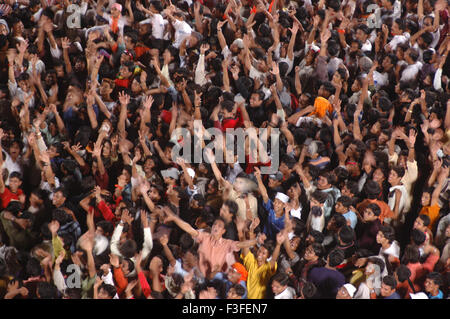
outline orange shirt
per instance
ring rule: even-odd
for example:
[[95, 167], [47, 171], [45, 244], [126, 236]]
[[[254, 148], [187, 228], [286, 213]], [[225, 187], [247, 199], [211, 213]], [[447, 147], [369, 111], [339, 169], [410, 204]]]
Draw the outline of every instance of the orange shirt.
[[427, 215], [430, 219], [430, 223], [428, 226], [429, 229], [432, 230], [435, 223], [438, 220], [440, 208], [438, 204], [435, 204], [431, 206], [426, 206], [422, 208], [419, 214]]
[[314, 110], [310, 115], [310, 116], [315, 115], [320, 118], [323, 118], [326, 114], [328, 110], [329, 115], [333, 112], [333, 108], [330, 102], [326, 99], [322, 97], [318, 97], [315, 99], [314, 106]]

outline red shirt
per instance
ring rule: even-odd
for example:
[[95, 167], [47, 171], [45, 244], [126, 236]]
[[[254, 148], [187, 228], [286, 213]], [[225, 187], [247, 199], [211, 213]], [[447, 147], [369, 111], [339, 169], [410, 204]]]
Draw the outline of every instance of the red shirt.
[[4, 209], [7, 207], [11, 200], [19, 200], [19, 198], [23, 193], [24, 192], [20, 189], [15, 193], [11, 192], [9, 188], [7, 187], [6, 186], [4, 192], [0, 194], [0, 196], [2, 203], [2, 208]]

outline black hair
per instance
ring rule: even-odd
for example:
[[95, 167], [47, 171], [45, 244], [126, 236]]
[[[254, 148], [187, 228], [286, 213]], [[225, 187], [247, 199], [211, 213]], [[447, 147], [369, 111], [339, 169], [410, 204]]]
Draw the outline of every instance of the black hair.
[[39, 295], [39, 299], [57, 299], [58, 293], [57, 287], [53, 284], [48, 282], [39, 282], [37, 286], [37, 294]]
[[405, 265], [408, 265], [409, 263], [413, 264], [419, 262], [420, 258], [420, 252], [418, 248], [414, 245], [408, 245], [405, 249], [405, 250], [401, 259], [401, 263]]
[[320, 258], [324, 256], [325, 252], [325, 250], [322, 244], [320, 243], [316, 243], [316, 242], [310, 245], [313, 250], [315, 255]]
[[307, 299], [312, 299], [316, 295], [317, 289], [315, 285], [311, 282], [308, 281], [304, 282], [301, 292], [304, 298]]
[[425, 242], [426, 238], [426, 237], [425, 233], [417, 229], [413, 229], [411, 232], [411, 238], [414, 244], [415, 244], [418, 246], [422, 245]]
[[18, 201], [10, 201], [8, 205], [5, 210], [10, 212], [11, 213], [15, 216], [19, 215], [18, 214], [22, 209], [22, 204]]
[[104, 233], [108, 234], [112, 234], [114, 230], [114, 226], [112, 222], [104, 220], [102, 220], [97, 223], [97, 226], [102, 228], [104, 232]]
[[227, 206], [231, 214], [235, 217], [237, 213], [239, 208], [237, 203], [235, 201], [231, 200], [227, 200], [222, 204]]
[[429, 226], [431, 221], [429, 216], [427, 215], [421, 214], [417, 217], [420, 218], [422, 221], [424, 226], [427, 226], [425, 227]]
[[406, 265], [402, 264], [398, 266], [398, 267], [396, 270], [397, 277], [398, 279], [401, 283], [409, 279], [411, 275], [411, 271], [410, 270]]
[[311, 194], [312, 198], [316, 200], [317, 201], [322, 204], [326, 201], [328, 197], [327, 193], [323, 192], [319, 190], [316, 190]]
[[379, 230], [387, 240], [391, 243], [395, 240], [395, 231], [393, 227], [389, 225], [385, 225], [381, 226], [380, 230]]
[[338, 234], [339, 237], [342, 242], [347, 245], [352, 243], [354, 241], [355, 237], [355, 233], [353, 229], [350, 226], [346, 225], [340, 229], [340, 230]]
[[345, 217], [343, 215], [339, 214], [335, 213], [337, 214], [332, 215], [332, 219], [334, 220], [335, 226], [339, 229], [347, 225], [347, 221]]
[[127, 239], [120, 247], [119, 250], [122, 255], [126, 258], [133, 258], [137, 251], [137, 245], [135, 241], [131, 239]]
[[310, 231], [308, 235], [312, 236], [314, 239], [314, 243], [317, 243], [322, 244], [324, 240], [324, 234], [321, 232], [313, 229], [313, 230]]
[[384, 277], [382, 281], [384, 284], [391, 287], [391, 289], [396, 289], [397, 285], [397, 281], [394, 276], [390, 275], [388, 275]]
[[342, 196], [338, 198], [336, 202], [337, 202], [341, 203], [344, 207], [348, 209], [352, 204], [352, 201], [350, 197], [346, 196]]
[[403, 177], [405, 173], [405, 169], [403, 167], [399, 166], [394, 166], [390, 169], [392, 170], [397, 174], [399, 178], [402, 178]]
[[343, 251], [339, 249], [333, 249], [328, 256], [329, 264], [329, 266], [334, 267], [338, 266], [339, 265], [344, 261], [345, 257], [345, 256]]
[[284, 272], [279, 272], [273, 276], [272, 281], [276, 281], [281, 284], [280, 285], [284, 286], [288, 285], [289, 281], [289, 276]]
[[237, 283], [235, 284], [233, 284], [230, 288], [230, 289], [234, 289], [235, 292], [238, 296], [243, 297], [245, 295], [246, 291], [245, 289], [241, 284]]
[[26, 266], [26, 270], [28, 277], [36, 277], [41, 275], [42, 269], [39, 260], [35, 258], [30, 258], [27, 263]]
[[372, 203], [367, 206], [368, 209], [372, 210], [373, 214], [376, 216], [380, 216], [381, 212], [381, 210], [378, 204], [374, 203]]
[[107, 292], [108, 295], [112, 298], [116, 295], [117, 291], [116, 287], [113, 285], [104, 283], [100, 285], [99, 290], [102, 289]]
[[444, 282], [441, 274], [437, 272], [430, 272], [426, 277], [426, 279], [428, 279], [434, 282], [434, 284], [438, 285], [440, 287], [442, 286]]

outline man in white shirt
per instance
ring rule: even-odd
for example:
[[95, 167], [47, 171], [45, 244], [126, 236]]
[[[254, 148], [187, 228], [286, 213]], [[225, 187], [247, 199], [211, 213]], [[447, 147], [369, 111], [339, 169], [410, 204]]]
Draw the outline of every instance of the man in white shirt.
[[136, 6], [139, 10], [144, 12], [149, 18], [140, 22], [140, 24], [144, 24], [149, 23], [152, 25], [152, 36], [154, 39], [161, 40], [164, 38], [165, 27], [168, 22], [163, 17], [160, 13], [163, 11], [163, 8], [160, 1], [151, 1], [149, 9], [144, 8], [144, 7], [141, 3], [137, 3]]
[[[172, 6], [165, 10], [166, 16], [169, 20], [175, 30], [175, 38], [173, 44], [175, 48], [179, 49], [182, 42], [185, 38], [190, 36], [193, 30], [188, 23], [184, 21], [184, 17], [182, 13], [174, 11], [176, 7]], [[194, 43], [189, 43], [189, 47], [195, 45]], [[191, 37], [189, 40], [193, 39]]]
[[423, 65], [422, 63], [418, 61], [419, 55], [416, 49], [411, 48], [406, 51], [405, 56], [405, 61], [409, 64], [406, 68], [402, 73], [402, 75], [400, 79], [400, 82], [409, 82], [414, 81], [416, 80]]

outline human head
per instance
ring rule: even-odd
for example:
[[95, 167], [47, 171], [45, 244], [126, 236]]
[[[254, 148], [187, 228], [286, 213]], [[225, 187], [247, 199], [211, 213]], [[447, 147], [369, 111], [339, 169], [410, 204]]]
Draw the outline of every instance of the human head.
[[417, 229], [422, 232], [426, 232], [427, 229], [430, 224], [430, 218], [428, 215], [420, 214], [415, 220], [413, 228], [416, 229]]
[[435, 297], [438, 293], [440, 288], [443, 284], [443, 279], [441, 274], [437, 272], [430, 272], [426, 277], [425, 284], [424, 282], [425, 291]]
[[385, 245], [391, 244], [395, 239], [395, 232], [392, 226], [388, 225], [383, 225], [380, 229], [376, 237], [376, 240], [378, 244]]
[[384, 298], [391, 296], [396, 291], [397, 283], [396, 278], [395, 280], [394, 276], [388, 275], [383, 278], [381, 286], [381, 296], [386, 297]]
[[345, 257], [344, 253], [342, 250], [338, 249], [333, 249], [328, 256], [327, 260], [328, 266], [333, 267], [335, 267], [339, 265], [344, 261]]
[[282, 272], [278, 272], [273, 278], [272, 281], [272, 285], [271, 285], [273, 293], [276, 295], [278, 295], [284, 291], [287, 287], [289, 282], [289, 277], [286, 273]]
[[365, 222], [370, 222], [374, 221], [378, 219], [381, 213], [381, 210], [378, 204], [372, 203], [367, 206], [367, 207], [364, 211], [364, 215], [363, 217]]

